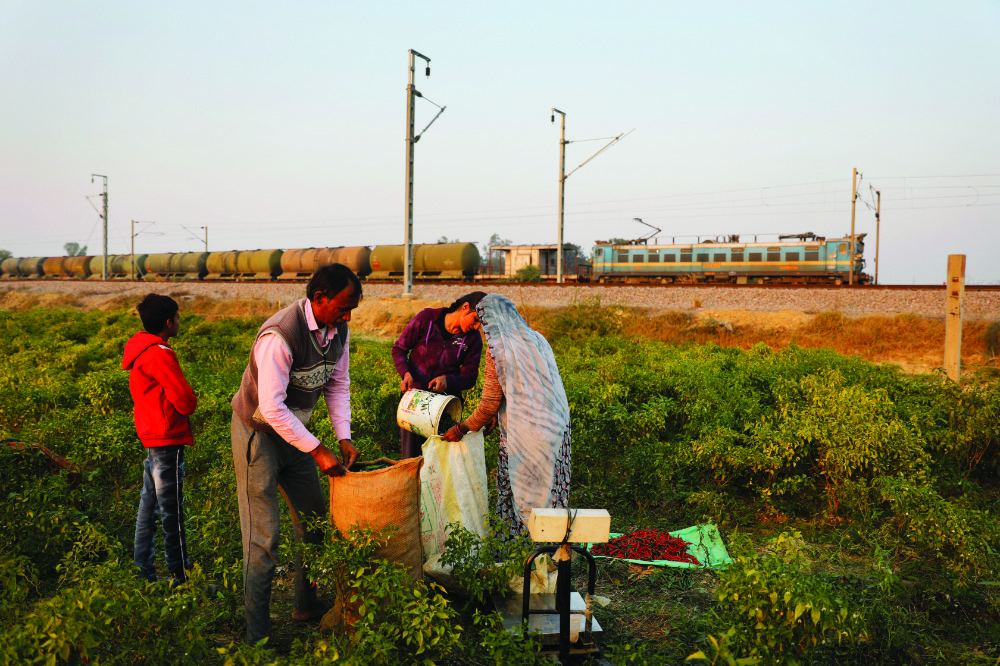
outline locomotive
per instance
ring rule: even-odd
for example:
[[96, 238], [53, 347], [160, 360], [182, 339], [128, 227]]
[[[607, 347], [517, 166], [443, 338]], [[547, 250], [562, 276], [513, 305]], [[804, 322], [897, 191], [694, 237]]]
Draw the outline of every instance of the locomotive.
[[648, 244], [646, 239], [622, 243], [598, 240], [593, 250], [593, 279], [602, 283], [717, 283], [756, 284], [772, 283], [839, 284], [850, 283], [852, 270], [855, 284], [867, 284], [871, 278], [863, 272], [865, 265], [863, 258], [865, 234], [856, 234], [854, 258], [850, 256], [851, 236], [829, 239], [809, 233], [779, 236], [778, 242], [741, 242], [737, 236], [686, 244]]

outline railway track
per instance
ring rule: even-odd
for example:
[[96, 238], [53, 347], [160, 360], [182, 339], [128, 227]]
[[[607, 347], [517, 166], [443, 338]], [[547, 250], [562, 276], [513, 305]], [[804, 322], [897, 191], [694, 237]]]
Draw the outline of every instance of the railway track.
[[[809, 313], [832, 311], [851, 317], [872, 315], [889, 316], [908, 314], [941, 320], [946, 314], [944, 285], [870, 285], [860, 286], [774, 285], [629, 285], [575, 284], [443, 281], [418, 281], [413, 284], [412, 293], [421, 302], [446, 303], [472, 290], [503, 294], [520, 306], [553, 307], [580, 305], [587, 307], [617, 306], [641, 308], [650, 312], [681, 311], [699, 313], [741, 310], [752, 312], [780, 312], [785, 310]], [[15, 304], [35, 294], [56, 293], [75, 297], [81, 305], [98, 307], [127, 295], [136, 298], [149, 291], [166, 293], [180, 299], [194, 298], [252, 300], [287, 303], [304, 295], [305, 283], [301, 281], [158, 281], [98, 280], [0, 279], [0, 308], [5, 301]], [[963, 310], [968, 320], [1000, 320], [1000, 285], [968, 285]], [[403, 294], [400, 282], [366, 280], [364, 290], [366, 300], [398, 299]]]

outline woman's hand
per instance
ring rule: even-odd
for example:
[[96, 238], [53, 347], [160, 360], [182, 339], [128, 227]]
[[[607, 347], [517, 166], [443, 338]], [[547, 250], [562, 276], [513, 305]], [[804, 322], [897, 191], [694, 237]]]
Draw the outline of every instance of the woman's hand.
[[451, 428], [443, 435], [440, 436], [444, 441], [453, 442], [461, 441], [465, 434], [462, 430], [460, 425], [456, 425]]
[[484, 427], [484, 436], [488, 435], [496, 429], [498, 425], [498, 415], [494, 415], [488, 424]]
[[411, 373], [407, 372], [404, 376], [400, 385], [401, 391], [404, 393], [411, 389], [418, 388], [419, 387], [413, 378]]
[[442, 393], [447, 392], [447, 386], [448, 384], [446, 376], [441, 375], [431, 380], [428, 387], [432, 391]]

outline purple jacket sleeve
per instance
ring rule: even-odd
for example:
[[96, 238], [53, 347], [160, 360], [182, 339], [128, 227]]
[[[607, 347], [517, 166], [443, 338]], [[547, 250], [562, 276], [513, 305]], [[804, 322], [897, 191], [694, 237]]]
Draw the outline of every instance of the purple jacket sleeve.
[[478, 331], [471, 331], [466, 336], [467, 347], [460, 372], [456, 374], [447, 375], [448, 389], [455, 392], [469, 390], [476, 384], [478, 377], [482, 351], [482, 338]]
[[411, 371], [408, 362], [408, 353], [417, 345], [419, 338], [419, 332], [423, 325], [423, 315], [425, 311], [422, 311], [414, 317], [394, 344], [391, 351], [395, 367], [400, 377], [404, 377], [406, 373]]

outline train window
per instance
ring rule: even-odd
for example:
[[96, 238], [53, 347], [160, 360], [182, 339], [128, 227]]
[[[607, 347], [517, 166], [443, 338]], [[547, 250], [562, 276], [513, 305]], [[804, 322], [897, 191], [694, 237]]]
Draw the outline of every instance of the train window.
[[632, 261], [635, 263], [643, 263], [644, 261], [644, 255], [640, 254], [636, 254], [633, 258]]
[[749, 262], [762, 262], [762, 253], [758, 252], [750, 252], [748, 258]]
[[799, 252], [786, 252], [786, 261], [795, 262], [799, 261]]
[[707, 253], [698, 253], [697, 256], [696, 261], [699, 262], [708, 262], [709, 260], [709, 254]]
[[726, 262], [727, 260], [727, 255], [724, 253], [715, 253], [713, 257], [713, 261], [716, 262]]
[[819, 251], [805, 251], [805, 261], [819, 261]]
[[620, 252], [618, 255], [618, 263], [628, 263], [629, 261], [629, 254], [626, 252]]
[[675, 255], [671, 253], [669, 254], [664, 254], [663, 257], [663, 261], [666, 262], [672, 262], [670, 263], [676, 262], [676, 255]]
[[847, 243], [840, 243], [839, 246], [839, 253], [842, 254], [847, 254]]
[[781, 261], [781, 252], [770, 252], [770, 250], [767, 254], [767, 261], [772, 262], [777, 261]]
[[660, 260], [659, 254], [655, 251], [651, 251], [649, 255], [648, 260], [650, 263], [658, 263]]

